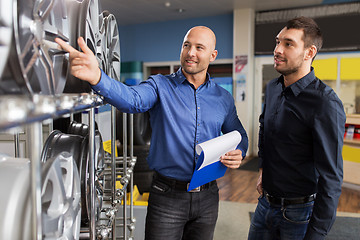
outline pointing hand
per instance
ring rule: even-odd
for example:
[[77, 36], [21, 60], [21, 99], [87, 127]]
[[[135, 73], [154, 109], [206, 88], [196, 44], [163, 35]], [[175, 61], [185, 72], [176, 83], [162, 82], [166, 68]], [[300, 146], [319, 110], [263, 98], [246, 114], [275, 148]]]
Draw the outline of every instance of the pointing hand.
[[99, 69], [97, 60], [95, 56], [92, 51], [88, 48], [83, 38], [79, 36], [78, 43], [82, 51], [82, 52], [78, 51], [68, 44], [59, 38], [54, 39], [61, 47], [65, 51], [69, 53], [70, 69], [70, 73], [74, 76], [80, 79], [88, 82], [92, 85], [96, 85], [100, 81], [101, 73], [100, 69]]

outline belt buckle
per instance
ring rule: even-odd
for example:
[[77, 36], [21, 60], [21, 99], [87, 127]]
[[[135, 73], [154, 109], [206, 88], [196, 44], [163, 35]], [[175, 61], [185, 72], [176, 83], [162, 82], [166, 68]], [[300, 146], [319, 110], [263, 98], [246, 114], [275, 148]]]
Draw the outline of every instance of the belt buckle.
[[[199, 187], [193, 189], [187, 192], [200, 192], [201, 190], [201, 186], [197, 186]], [[189, 184], [191, 183], [187, 183], [187, 189], [189, 189]]]
[[265, 197], [268, 202], [270, 203], [271, 202], [270, 199], [270, 195], [266, 192], [264, 192]]

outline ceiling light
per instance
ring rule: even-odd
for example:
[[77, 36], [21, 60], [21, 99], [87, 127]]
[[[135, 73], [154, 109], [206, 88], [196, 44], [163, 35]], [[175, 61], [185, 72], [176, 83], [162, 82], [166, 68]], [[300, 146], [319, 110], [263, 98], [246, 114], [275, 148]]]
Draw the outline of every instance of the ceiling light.
[[171, 5], [171, 3], [167, 1], [167, 2], [164, 3], [165, 7], [170, 7]]

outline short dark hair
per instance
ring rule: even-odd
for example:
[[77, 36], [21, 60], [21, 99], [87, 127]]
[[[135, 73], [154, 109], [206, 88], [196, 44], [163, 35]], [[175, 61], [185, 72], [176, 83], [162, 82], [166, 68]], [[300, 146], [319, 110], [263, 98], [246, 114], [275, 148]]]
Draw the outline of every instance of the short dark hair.
[[290, 20], [287, 22], [286, 27], [288, 29], [303, 29], [304, 35], [303, 34], [304, 47], [307, 48], [314, 44], [317, 49], [318, 53], [321, 48], [323, 43], [323, 39], [321, 31], [319, 27], [316, 22], [312, 19], [307, 17], [302, 16]]

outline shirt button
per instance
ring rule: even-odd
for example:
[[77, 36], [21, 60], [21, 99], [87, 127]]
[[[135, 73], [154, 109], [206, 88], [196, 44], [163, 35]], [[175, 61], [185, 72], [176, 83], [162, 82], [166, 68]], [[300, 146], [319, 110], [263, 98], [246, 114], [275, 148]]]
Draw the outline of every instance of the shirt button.
[[197, 108], [200, 109], [200, 107]]
[[199, 122], [197, 125], [200, 126]]

